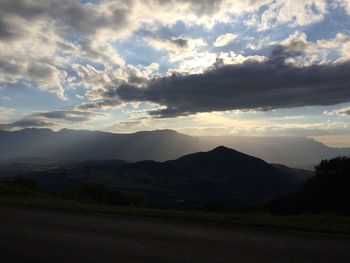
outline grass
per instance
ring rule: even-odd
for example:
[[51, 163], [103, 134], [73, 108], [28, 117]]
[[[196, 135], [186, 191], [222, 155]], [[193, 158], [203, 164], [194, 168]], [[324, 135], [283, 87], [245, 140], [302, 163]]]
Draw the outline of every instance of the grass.
[[342, 234], [350, 235], [350, 217], [329, 214], [325, 215], [291, 215], [281, 216], [264, 213], [236, 213], [232, 212], [224, 213], [214, 213], [199, 211], [194, 211], [167, 209], [158, 209], [141, 207], [123, 206], [115, 206], [85, 203], [46, 196], [27, 196], [0, 195], [0, 205], [7, 205], [31, 207], [56, 209], [92, 213], [103, 213], [121, 215], [143, 216], [150, 217], [178, 219], [203, 221], [212, 222], [230, 223], [250, 225], [263, 226], [309, 231], [318, 232]]

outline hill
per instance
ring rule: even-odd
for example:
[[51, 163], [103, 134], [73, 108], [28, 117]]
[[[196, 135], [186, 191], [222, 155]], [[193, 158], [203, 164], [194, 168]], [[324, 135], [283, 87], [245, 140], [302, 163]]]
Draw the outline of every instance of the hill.
[[244, 206], [257, 203], [267, 198], [271, 198], [289, 193], [297, 190], [302, 183], [309, 177], [310, 173], [303, 170], [294, 169], [279, 165], [271, 165], [262, 160], [225, 147], [221, 146], [207, 152], [200, 152], [186, 155], [174, 160], [162, 162], [152, 161], [144, 161], [129, 163], [119, 160], [95, 160], [75, 162], [42, 162], [38, 159], [25, 159], [22, 164], [17, 160], [4, 162], [0, 166], [0, 170], [12, 176], [21, 174], [35, 179], [41, 186], [50, 191], [59, 192], [76, 189], [85, 185], [105, 185], [108, 190], [134, 194], [148, 202], [156, 204], [184, 203], [194, 206], [209, 202], [217, 201], [234, 206]]
[[202, 141], [214, 145], [224, 145], [227, 147], [233, 148], [241, 152], [261, 158], [270, 163], [274, 163], [283, 164], [292, 167], [303, 168], [313, 170], [314, 166], [318, 164], [321, 160], [341, 156], [350, 156], [350, 148], [332, 148], [310, 138], [296, 137], [262, 137], [254, 136], [256, 137], [248, 136], [207, 136], [198, 138]]
[[250, 202], [283, 194], [294, 191], [298, 188], [300, 182], [296, 175], [287, 177], [277, 169], [262, 160], [222, 146], [207, 152], [202, 152], [186, 155], [175, 160], [163, 162], [146, 161], [128, 164], [120, 167], [117, 174], [113, 179], [112, 185], [128, 191], [132, 190], [127, 184], [123, 185], [128, 178], [138, 182], [138, 190], [148, 196], [156, 195], [161, 196], [163, 200], [181, 200], [185, 199], [198, 200], [230, 200], [231, 202], [235, 200], [240, 203]]

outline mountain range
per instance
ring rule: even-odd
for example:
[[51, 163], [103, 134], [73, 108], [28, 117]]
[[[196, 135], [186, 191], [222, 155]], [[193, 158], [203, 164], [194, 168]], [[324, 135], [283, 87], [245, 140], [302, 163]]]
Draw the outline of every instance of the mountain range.
[[133, 162], [145, 160], [165, 161], [178, 158], [186, 154], [202, 151], [207, 151], [219, 145], [223, 145], [262, 159], [270, 163], [279, 163], [293, 167], [306, 168], [311, 168], [322, 160], [342, 155], [350, 156], [350, 148], [332, 148], [312, 139], [288, 137], [251, 137], [217, 136], [195, 137], [182, 134], [172, 130], [164, 130], [146, 131], [127, 134], [119, 134], [97, 131], [75, 130], [63, 129], [56, 132], [49, 129], [38, 129], [32, 128], [18, 131], [0, 131], [0, 159], [27, 158], [39, 158], [49, 160], [66, 160], [73, 161], [119, 159]]

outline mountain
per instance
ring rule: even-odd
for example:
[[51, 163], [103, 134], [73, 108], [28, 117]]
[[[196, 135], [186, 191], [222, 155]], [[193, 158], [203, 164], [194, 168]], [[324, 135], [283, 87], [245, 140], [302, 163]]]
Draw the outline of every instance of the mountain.
[[32, 157], [57, 160], [68, 160], [72, 161], [87, 160], [121, 159], [125, 160], [136, 161], [147, 159], [151, 159], [163, 161], [176, 158], [182, 155], [204, 149], [200, 142], [197, 138], [181, 134], [171, 130], [159, 130], [148, 132], [140, 132], [129, 134], [118, 134], [96, 131], [87, 131], [71, 130], [65, 129], [55, 132], [49, 129], [38, 129], [32, 128], [14, 132], [0, 131], [0, 159], [25, 158], [32, 158]]
[[309, 170], [295, 168], [291, 168], [287, 166], [279, 164], [271, 164], [274, 168], [278, 170], [284, 176], [286, 180], [290, 180], [291, 183], [297, 183], [301, 184], [305, 182], [307, 180], [314, 176], [314, 172]]
[[241, 152], [261, 158], [270, 163], [278, 163], [293, 167], [303, 168], [313, 170], [314, 166], [324, 159], [328, 159], [339, 156], [350, 156], [350, 148], [332, 148], [325, 145], [310, 138], [296, 137], [267, 137], [235, 136], [207, 136], [198, 138], [202, 141], [214, 145], [224, 145], [227, 147], [233, 148]]
[[72, 130], [64, 129], [56, 132], [49, 129], [38, 129], [32, 128], [14, 132], [0, 131], [0, 159], [27, 158], [40, 158], [50, 160], [65, 160], [72, 161], [118, 159], [134, 162], [144, 160], [164, 161], [178, 158], [183, 155], [201, 151], [207, 151], [217, 146], [222, 145], [259, 158], [271, 163], [278, 163], [294, 167], [299, 167], [311, 169], [323, 159], [327, 159], [342, 155], [350, 156], [350, 148], [332, 148], [311, 139], [286, 137], [250, 137], [218, 136], [196, 137], [186, 135], [170, 130], [164, 130], [146, 131], [128, 134], [119, 134], [97, 131]]
[[[251, 203], [268, 198], [274, 197], [294, 191], [300, 186], [301, 182], [299, 177], [291, 173], [287, 175], [262, 160], [222, 146], [207, 152], [202, 152], [186, 155], [175, 160], [162, 162], [150, 161], [144, 161], [125, 164], [116, 169], [102, 172], [100, 171], [92, 177], [92, 173], [81, 172], [80, 179], [93, 183], [107, 183], [109, 188], [127, 192], [138, 193], [147, 200], [161, 200], [164, 202], [174, 202], [178, 200], [191, 200], [194, 202], [203, 202], [213, 200], [230, 200], [230, 202], [245, 203]], [[75, 179], [79, 173], [75, 172]], [[109, 176], [105, 176], [108, 172]]]

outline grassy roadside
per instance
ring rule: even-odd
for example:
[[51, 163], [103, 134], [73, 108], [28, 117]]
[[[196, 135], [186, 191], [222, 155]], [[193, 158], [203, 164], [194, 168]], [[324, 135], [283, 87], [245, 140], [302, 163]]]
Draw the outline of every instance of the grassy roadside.
[[280, 216], [264, 213], [213, 213], [198, 211], [191, 211], [167, 209], [158, 209], [138, 207], [116, 206], [90, 204], [56, 198], [44, 197], [28, 197], [0, 196], [0, 205], [7, 205], [31, 207], [57, 209], [69, 211], [88, 212], [94, 212], [112, 214], [140, 216], [163, 218], [195, 220], [201, 221], [231, 223], [273, 227], [318, 232], [345, 234], [350, 235], [350, 217], [335, 215], [294, 215]]

